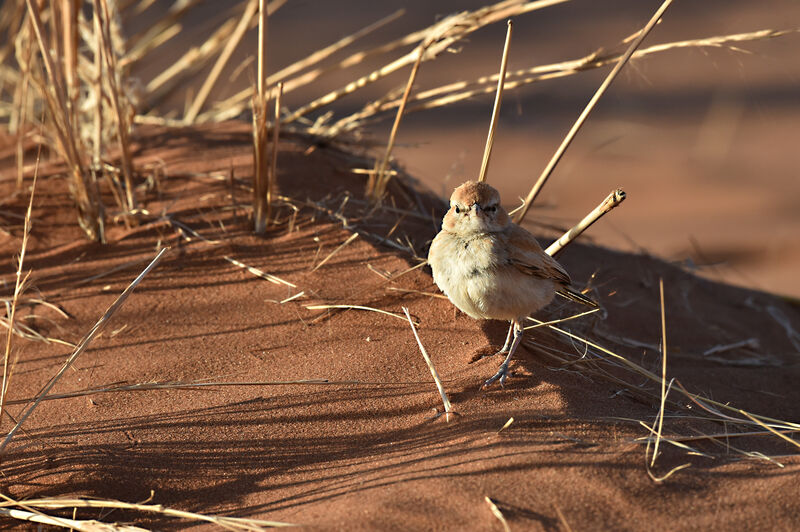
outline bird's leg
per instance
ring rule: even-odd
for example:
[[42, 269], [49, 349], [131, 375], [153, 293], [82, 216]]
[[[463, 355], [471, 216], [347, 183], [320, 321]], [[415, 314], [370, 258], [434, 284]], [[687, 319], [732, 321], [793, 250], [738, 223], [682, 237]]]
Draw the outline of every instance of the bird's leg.
[[508, 352], [511, 344], [512, 338], [512, 334], [514, 330], [514, 323], [515, 322], [511, 321], [505, 341], [502, 348], [495, 354], [500, 354]]
[[512, 320], [509, 327], [508, 333], [502, 348], [498, 351], [490, 355], [484, 355], [479, 358], [481, 359], [486, 358], [491, 356], [495, 356], [499, 354], [503, 354], [508, 353], [512, 340], [512, 333], [514, 329], [514, 324]]
[[509, 349], [508, 354], [496, 374], [485, 382], [483, 386], [486, 387], [499, 380], [500, 385], [503, 386], [507, 376], [509, 364], [523, 336], [523, 328], [521, 322], [518, 320], [512, 320], [513, 336], [513, 341]]

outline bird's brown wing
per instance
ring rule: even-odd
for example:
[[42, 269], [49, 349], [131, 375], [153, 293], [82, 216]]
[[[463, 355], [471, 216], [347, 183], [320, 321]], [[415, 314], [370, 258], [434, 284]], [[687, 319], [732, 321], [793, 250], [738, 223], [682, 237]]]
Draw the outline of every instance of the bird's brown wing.
[[545, 253], [536, 239], [529, 232], [515, 224], [511, 225], [507, 234], [507, 259], [509, 263], [523, 273], [539, 278], [551, 280], [563, 285], [569, 285], [571, 281], [569, 275], [557, 261]]

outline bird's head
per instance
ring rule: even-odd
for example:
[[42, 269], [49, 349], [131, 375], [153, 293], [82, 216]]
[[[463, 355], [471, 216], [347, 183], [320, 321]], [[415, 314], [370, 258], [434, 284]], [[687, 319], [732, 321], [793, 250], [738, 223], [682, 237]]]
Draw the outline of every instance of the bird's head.
[[450, 200], [450, 208], [443, 220], [443, 229], [449, 232], [466, 234], [498, 232], [508, 226], [510, 222], [508, 215], [500, 204], [500, 197], [498, 191], [486, 183], [468, 181], [455, 189]]

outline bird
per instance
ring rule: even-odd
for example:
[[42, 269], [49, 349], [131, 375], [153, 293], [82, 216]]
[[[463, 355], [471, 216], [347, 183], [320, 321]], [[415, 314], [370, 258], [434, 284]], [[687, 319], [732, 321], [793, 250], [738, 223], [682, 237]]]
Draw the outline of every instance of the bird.
[[550, 304], [557, 293], [577, 302], [596, 307], [595, 302], [571, 287], [571, 280], [565, 269], [552, 257], [546, 253], [532, 234], [511, 220], [509, 215], [501, 205], [499, 192], [487, 183], [467, 181], [455, 189], [450, 199], [449, 209], [443, 219], [441, 230], [432, 241], [428, 255], [434, 282], [458, 309], [475, 319], [493, 319], [511, 321], [503, 347], [496, 354], [507, 354], [497, 372], [482, 385], [486, 387], [497, 381], [504, 387], [509, 365], [523, 336], [523, 319]]

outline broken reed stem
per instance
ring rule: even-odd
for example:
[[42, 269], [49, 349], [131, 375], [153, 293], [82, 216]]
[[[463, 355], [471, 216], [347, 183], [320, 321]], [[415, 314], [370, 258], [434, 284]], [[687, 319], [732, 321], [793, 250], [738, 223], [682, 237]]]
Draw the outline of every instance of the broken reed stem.
[[40, 143], [35, 166], [28, 209], [25, 216], [23, 234], [18, 263], [15, 286], [13, 296], [8, 314], [8, 329], [4, 354], [3, 367], [2, 388], [0, 388], [0, 425], [2, 422], [9, 379], [8, 370], [8, 366], [11, 350], [12, 338], [14, 330], [14, 323], [16, 308], [26, 280], [22, 278], [22, 273], [31, 225], [31, 220], [32, 208], [37, 180], [41, 153], [41, 145]]
[[503, 94], [507, 69], [508, 59], [508, 55], [513, 26], [512, 20], [508, 20], [507, 25], [507, 33], [502, 56], [500, 70], [490, 126], [485, 147], [482, 163], [478, 179], [478, 183], [485, 181], [492, 150], [497, 122]]
[[565, 137], [539, 178], [525, 199], [523, 208], [517, 215], [514, 221], [520, 225], [526, 214], [563, 155], [597, 103], [617, 76], [621, 70], [655, 25], [672, 2], [672, 0], [665, 0], [660, 7], [634, 40], [598, 89]]
[[654, 466], [657, 457], [663, 424], [663, 420], [666, 398], [666, 378], [667, 356], [667, 349], [664, 302], [664, 289], [663, 278], [659, 279], [661, 317], [662, 341], [662, 365], [661, 388], [661, 399], [658, 420], [658, 428], [656, 432], [656, 436], [653, 455], [651, 460], [650, 467]]
[[417, 58], [413, 65], [390, 133], [386, 151], [380, 163], [377, 167], [374, 173], [370, 175], [366, 190], [366, 194], [372, 201], [377, 203], [382, 199], [391, 176], [386, 171], [396, 138], [397, 131], [421, 63], [423, 59], [425, 52], [432, 42], [428, 39], [419, 45]]
[[250, 0], [247, 5], [242, 17], [227, 42], [184, 117], [184, 121], [187, 125], [193, 123], [206, 101], [210, 93], [231, 56], [241, 41], [249, 27], [253, 17], [259, 10], [259, 30], [258, 79], [259, 93], [264, 91], [263, 74], [265, 55], [263, 51], [266, 28], [266, 17], [261, 16], [266, 13], [263, 7], [264, 0]]
[[1, 455], [17, 431], [27, 419], [42, 400], [47, 395], [63, 374], [85, 350], [111, 317], [124, 303], [128, 297], [136, 287], [144, 278], [160, 261], [164, 255], [170, 248], [163, 248], [150, 263], [129, 285], [118, 297], [94, 326], [84, 337], [67, 360], [37, 396], [35, 400], [28, 408], [24, 410], [17, 423], [7, 435], [0, 445], [0, 453]]
[[553, 257], [557, 256], [565, 247], [573, 241], [600, 218], [622, 203], [626, 198], [625, 192], [621, 189], [617, 189], [613, 191], [592, 211], [577, 224], [549, 246], [545, 251], [549, 255]]
[[440, 378], [429, 356], [420, 339], [407, 307], [401, 307], [412, 329], [416, 341], [434, 380], [444, 405], [446, 420], [449, 420], [449, 415], [452, 411], [452, 406], [445, 391]]

